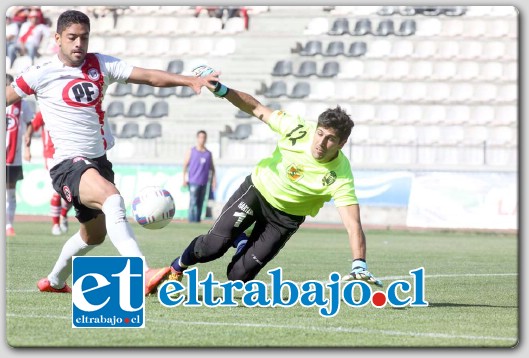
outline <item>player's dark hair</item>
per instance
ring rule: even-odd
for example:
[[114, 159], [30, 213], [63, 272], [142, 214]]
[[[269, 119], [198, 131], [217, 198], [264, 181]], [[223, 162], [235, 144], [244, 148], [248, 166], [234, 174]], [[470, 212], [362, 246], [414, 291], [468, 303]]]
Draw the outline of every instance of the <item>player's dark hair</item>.
[[88, 30], [90, 30], [90, 21], [89, 17], [85, 14], [79, 11], [73, 10], [67, 10], [60, 15], [57, 21], [57, 33], [61, 34], [64, 30], [73, 24], [84, 24], [88, 26]]
[[319, 115], [317, 126], [320, 127], [334, 129], [339, 137], [341, 142], [347, 140], [354, 126], [354, 122], [346, 112], [339, 106], [332, 109], [330, 108]]
[[6, 74], [6, 85], [10, 85], [14, 80], [13, 76], [9, 74]]
[[202, 130], [199, 130], [196, 135], [197, 135], [197, 138], [199, 134], [204, 134], [207, 138], [207, 134], [206, 131]]

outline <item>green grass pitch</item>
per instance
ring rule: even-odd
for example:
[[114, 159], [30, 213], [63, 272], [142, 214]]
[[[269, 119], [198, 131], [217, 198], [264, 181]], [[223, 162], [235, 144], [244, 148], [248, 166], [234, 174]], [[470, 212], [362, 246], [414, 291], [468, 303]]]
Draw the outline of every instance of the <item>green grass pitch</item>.
[[[369, 269], [386, 284], [399, 277], [411, 281], [408, 271], [421, 267], [425, 268], [426, 299], [429, 307], [376, 308], [369, 304], [361, 308], [352, 308], [342, 304], [339, 313], [334, 318], [325, 318], [319, 315], [317, 307], [305, 308], [299, 305], [290, 308], [206, 307], [182, 307], [166, 308], [159, 303], [156, 295], [145, 298], [146, 321], [144, 329], [75, 329], [71, 327], [71, 294], [38, 293], [36, 282], [50, 271], [67, 236], [51, 237], [49, 223], [25, 222], [16, 224], [17, 236], [6, 240], [6, 334], [8, 344], [15, 347], [355, 347], [511, 347], [516, 345], [519, 336], [518, 241], [517, 235], [473, 233], [383, 231], [366, 231]], [[299, 229], [276, 258], [255, 278], [270, 283], [266, 269], [282, 267], [284, 279], [300, 282], [311, 280], [327, 281], [331, 272], [349, 273], [351, 259], [345, 230], [306, 228]], [[152, 231], [133, 225], [141, 247], [151, 267], [166, 266], [184, 249], [193, 237], [209, 230], [209, 225], [174, 222], [162, 230]], [[211, 270], [217, 281], [226, 282], [226, 267], [234, 251], [230, 251], [219, 260], [198, 266], [202, 278]], [[108, 238], [103, 244], [92, 251], [90, 255], [118, 255]], [[72, 222], [70, 232], [78, 228]]]

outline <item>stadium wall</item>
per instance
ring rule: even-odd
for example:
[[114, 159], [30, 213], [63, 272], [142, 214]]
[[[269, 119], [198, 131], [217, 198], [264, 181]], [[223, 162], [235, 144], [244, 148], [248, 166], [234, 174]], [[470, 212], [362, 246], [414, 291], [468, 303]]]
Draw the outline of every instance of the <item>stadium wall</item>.
[[[380, 227], [406, 227], [460, 229], [517, 230], [518, 197], [517, 172], [480, 172], [397, 170], [354, 170], [356, 191], [361, 207], [362, 221], [364, 225]], [[171, 192], [175, 200], [176, 208], [175, 218], [186, 219], [189, 199], [187, 189], [182, 187], [182, 165], [142, 165], [116, 164], [114, 168], [116, 175], [116, 184], [124, 198], [130, 214], [130, 204], [136, 192], [144, 186], [155, 185], [162, 186]], [[52, 189], [49, 175], [41, 165], [24, 163], [24, 179], [17, 187], [17, 214], [32, 215], [48, 215]], [[217, 189], [210, 198], [209, 205], [214, 218], [219, 214], [224, 204], [247, 175], [251, 173], [252, 166], [220, 165], [217, 169]], [[316, 217], [308, 217], [307, 222], [327, 224], [340, 223], [340, 217], [332, 202], [325, 205]]]

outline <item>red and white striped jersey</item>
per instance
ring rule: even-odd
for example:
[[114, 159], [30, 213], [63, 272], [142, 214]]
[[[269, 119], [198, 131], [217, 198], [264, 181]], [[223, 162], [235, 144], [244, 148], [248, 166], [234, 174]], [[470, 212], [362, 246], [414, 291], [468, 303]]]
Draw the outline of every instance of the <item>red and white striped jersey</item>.
[[111, 56], [89, 53], [86, 57], [84, 63], [78, 67], [70, 67], [63, 64], [57, 56], [45, 64], [30, 67], [16, 78], [12, 85], [17, 94], [22, 97], [34, 94], [38, 101], [47, 130], [55, 146], [53, 165], [70, 158], [79, 157], [96, 158], [104, 155], [114, 144], [114, 138], [110, 132], [102, 106], [102, 101], [108, 85], [117, 82], [125, 83], [132, 71], [133, 67], [127, 63]]
[[34, 115], [34, 113], [32, 109], [25, 100], [21, 100], [7, 107], [6, 108], [6, 165], [18, 166], [22, 165], [22, 149], [24, 140], [23, 137], [27, 127]]

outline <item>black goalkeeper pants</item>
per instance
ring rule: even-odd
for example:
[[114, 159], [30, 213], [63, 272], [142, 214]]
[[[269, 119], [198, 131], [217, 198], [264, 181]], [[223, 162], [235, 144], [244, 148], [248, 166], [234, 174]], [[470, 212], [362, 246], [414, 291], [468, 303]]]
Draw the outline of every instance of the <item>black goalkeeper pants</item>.
[[247, 244], [242, 251], [233, 257], [227, 269], [227, 275], [229, 280], [240, 280], [244, 282], [252, 280], [269, 261], [273, 259], [304, 221], [306, 217], [290, 215], [274, 208], [266, 201], [254, 186], [249, 175], [227, 202], [220, 215], [207, 234], [196, 237], [184, 251], [181, 258], [182, 263], [186, 265], [209, 262], [223, 256], [233, 244], [236, 238], [253, 224], [255, 224]]

